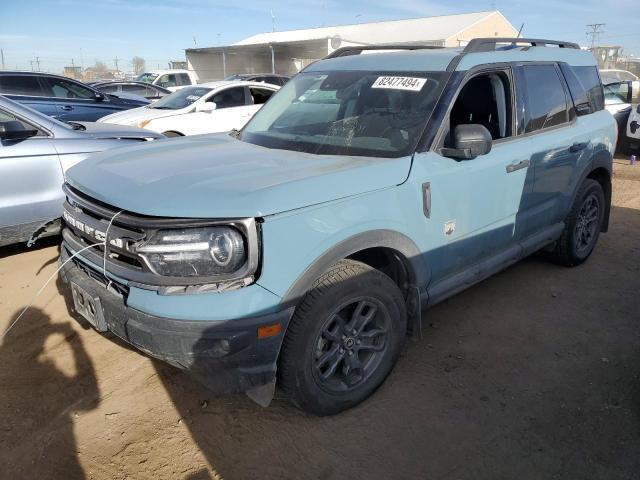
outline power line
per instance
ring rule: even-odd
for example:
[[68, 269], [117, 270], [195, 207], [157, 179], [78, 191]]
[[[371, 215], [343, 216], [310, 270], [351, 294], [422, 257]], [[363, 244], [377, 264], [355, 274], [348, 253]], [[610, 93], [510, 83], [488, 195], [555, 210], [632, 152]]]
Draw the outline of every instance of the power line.
[[586, 32], [587, 37], [591, 37], [591, 48], [594, 48], [601, 34], [605, 31], [600, 29], [607, 24], [603, 23], [594, 23], [596, 24], [591, 24], [585, 25], [591, 29], [591, 31]]

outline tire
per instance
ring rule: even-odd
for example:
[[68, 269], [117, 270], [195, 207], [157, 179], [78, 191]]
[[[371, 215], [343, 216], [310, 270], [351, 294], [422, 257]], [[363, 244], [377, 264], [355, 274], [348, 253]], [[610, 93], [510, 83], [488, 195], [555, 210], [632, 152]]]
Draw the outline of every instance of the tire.
[[298, 305], [285, 335], [280, 357], [279, 380], [281, 388], [293, 404], [304, 411], [321, 416], [335, 414], [359, 404], [378, 388], [393, 368], [406, 337], [407, 317], [403, 295], [391, 278], [379, 271], [357, 261], [343, 260], [333, 266], [317, 280]]
[[172, 131], [168, 131], [163, 133], [164, 136], [167, 137], [171, 138], [176, 137], [180, 137], [184, 136], [184, 135], [178, 132]]
[[582, 264], [591, 254], [597, 242], [602, 226], [605, 210], [605, 197], [601, 185], [593, 179], [586, 179], [581, 186], [576, 196], [570, 212], [565, 220], [565, 228], [552, 253], [553, 260], [559, 264], [572, 267]]

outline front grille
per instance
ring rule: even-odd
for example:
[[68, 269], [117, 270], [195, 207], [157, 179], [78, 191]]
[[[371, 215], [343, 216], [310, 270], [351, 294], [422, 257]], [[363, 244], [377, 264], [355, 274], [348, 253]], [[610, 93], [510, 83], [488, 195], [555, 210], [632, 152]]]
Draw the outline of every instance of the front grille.
[[[219, 221], [197, 218], [179, 218], [147, 216], [124, 211], [90, 197], [65, 183], [63, 189], [67, 197], [64, 207], [63, 217], [65, 225], [63, 232], [63, 238], [66, 245], [72, 253], [87, 248], [79, 255], [93, 264], [105, 269], [109, 273], [137, 286], [156, 288], [156, 287], [221, 284], [220, 282], [234, 281], [252, 276], [258, 269], [258, 251], [259, 247], [258, 232], [254, 219], [243, 219]], [[204, 227], [213, 225], [228, 225], [235, 226], [245, 235], [249, 257], [244, 267], [234, 274], [214, 277], [171, 277], [158, 275], [152, 271], [142, 258], [135, 253], [135, 247], [160, 229]], [[108, 242], [105, 255], [105, 245], [94, 245], [103, 242], [108, 229]]]

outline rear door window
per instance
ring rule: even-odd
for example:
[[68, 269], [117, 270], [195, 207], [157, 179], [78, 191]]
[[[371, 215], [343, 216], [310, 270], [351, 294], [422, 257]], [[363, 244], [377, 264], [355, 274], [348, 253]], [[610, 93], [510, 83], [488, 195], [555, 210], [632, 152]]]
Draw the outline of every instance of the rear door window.
[[522, 75], [524, 82], [524, 95], [526, 104], [525, 113], [525, 133], [529, 133], [563, 124], [569, 121], [567, 100], [564, 87], [555, 65], [526, 65], [522, 67]]
[[252, 98], [253, 104], [264, 104], [270, 97], [275, 92], [271, 90], [264, 88], [260, 88], [250, 87], [250, 93]]
[[173, 87], [177, 86], [177, 80], [176, 75], [172, 74], [166, 74], [161, 76], [157, 83], [158, 84], [166, 88]]
[[37, 76], [27, 75], [0, 75], [0, 94], [13, 95], [38, 96], [43, 96], [45, 95]]
[[149, 96], [149, 89], [144, 85], [122, 85], [122, 88], [124, 92], [144, 97]]
[[234, 88], [229, 88], [215, 95], [211, 100], [216, 103], [216, 109], [242, 106], [246, 105], [245, 96], [245, 87], [232, 87]]
[[177, 74], [177, 77], [178, 85], [182, 86], [185, 85], [191, 85], [191, 80], [188, 74], [184, 73], [179, 73], [181, 74]]

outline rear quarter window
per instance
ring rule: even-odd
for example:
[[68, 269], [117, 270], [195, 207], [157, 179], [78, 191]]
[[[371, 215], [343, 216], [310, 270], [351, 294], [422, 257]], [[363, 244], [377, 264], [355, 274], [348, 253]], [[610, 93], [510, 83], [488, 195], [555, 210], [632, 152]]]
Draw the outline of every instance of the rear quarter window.
[[604, 96], [602, 84], [596, 66], [585, 66], [573, 67], [566, 64], [562, 64], [561, 69], [569, 87], [570, 93], [579, 116], [596, 112], [604, 109]]

